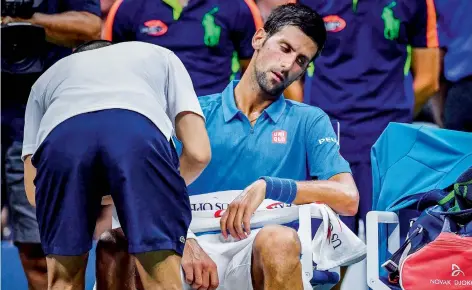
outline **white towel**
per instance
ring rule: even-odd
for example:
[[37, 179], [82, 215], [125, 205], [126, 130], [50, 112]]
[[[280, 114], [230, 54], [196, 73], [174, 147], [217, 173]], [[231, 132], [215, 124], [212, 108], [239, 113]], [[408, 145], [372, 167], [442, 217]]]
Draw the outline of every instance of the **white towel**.
[[[261, 204], [251, 218], [251, 228], [255, 229], [271, 224], [285, 224], [290, 226], [299, 223], [298, 232], [302, 246], [302, 265], [304, 274], [311, 279], [314, 261], [317, 270], [328, 270], [340, 266], [346, 266], [356, 263], [366, 257], [366, 245], [343, 223], [332, 209], [322, 204], [310, 204], [301, 206], [286, 204], [266, 198]], [[217, 243], [230, 243], [235, 241], [229, 238], [226, 242], [223, 238], [214, 239], [215, 234], [221, 235], [220, 226], [220, 218], [227, 207], [242, 191], [223, 191], [190, 196], [190, 200], [192, 212], [192, 220], [190, 226], [190, 230], [197, 235], [199, 240], [204, 239], [208, 236], [208, 240]], [[312, 219], [322, 219], [322, 225], [316, 231], [312, 240]], [[119, 227], [118, 219], [114, 210], [113, 228]]]
[[331, 208], [326, 205], [318, 204], [311, 204], [311, 214], [316, 216], [321, 214], [323, 222], [316, 232], [311, 244], [313, 256], [313, 260], [317, 265], [317, 270], [327, 270], [339, 266], [346, 266], [357, 263], [365, 258], [366, 254], [366, 245], [340, 220], [338, 216]]
[[[328, 206], [321, 204], [312, 204], [300, 206], [285, 204], [266, 198], [258, 208], [251, 219], [251, 228], [258, 228], [270, 224], [290, 224], [299, 223], [298, 232], [302, 245], [302, 260], [312, 256], [311, 260], [315, 263], [317, 270], [326, 270], [341, 266], [346, 266], [356, 263], [366, 257], [366, 245], [341, 221], [336, 213]], [[223, 191], [191, 196], [190, 200], [193, 213], [190, 230], [199, 236], [199, 239], [204, 238], [205, 234], [215, 234], [215, 230], [219, 232], [221, 215], [231, 201], [239, 195], [242, 191]], [[323, 219], [312, 240], [311, 219]], [[308, 268], [312, 270], [312, 264]]]

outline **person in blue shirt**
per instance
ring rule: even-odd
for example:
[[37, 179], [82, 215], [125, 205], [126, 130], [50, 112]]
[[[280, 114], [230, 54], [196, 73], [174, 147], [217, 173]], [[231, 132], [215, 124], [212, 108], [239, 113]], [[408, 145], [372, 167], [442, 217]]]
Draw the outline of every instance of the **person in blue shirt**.
[[[305, 79], [304, 102], [322, 108], [332, 120], [340, 123], [340, 136], [341, 154], [350, 164], [361, 194], [359, 216], [345, 221], [353, 230], [357, 232], [358, 219], [363, 219], [372, 206], [372, 182], [370, 160], [370, 148], [390, 122], [412, 122], [413, 112], [419, 110], [429, 98], [439, 89], [439, 60], [438, 39], [436, 25], [436, 15], [433, 0], [402, 0], [354, 1], [350, 0], [332, 1], [319, 1], [299, 0], [319, 12], [323, 17], [328, 33], [328, 38], [321, 57], [309, 66]], [[413, 87], [414, 94], [406, 93], [404, 82], [413, 80], [407, 87]], [[409, 71], [410, 62], [412, 78], [404, 78]]]
[[[436, 15], [433, 0], [378, 0], [374, 1], [354, 0], [327, 0], [323, 1], [307, 0], [298, 0], [319, 12], [323, 17], [328, 33], [327, 41], [321, 57], [311, 64], [305, 77], [304, 92], [304, 102], [322, 108], [330, 117], [333, 122], [339, 122], [341, 155], [349, 162], [360, 193], [359, 213], [353, 218], [343, 218], [344, 222], [356, 233], [359, 229], [359, 220], [365, 220], [366, 214], [372, 207], [372, 178], [370, 158], [370, 151], [372, 146], [390, 122], [411, 122], [414, 115], [439, 88], [439, 60], [438, 39], [436, 27]], [[405, 77], [409, 72], [411, 65], [411, 77]]]
[[472, 12], [472, 1], [454, 0], [435, 0], [438, 14], [438, 22], [439, 42], [441, 47], [444, 51], [443, 64], [445, 83], [445, 100], [440, 100], [444, 103], [443, 114], [443, 123], [445, 128], [453, 130], [472, 132], [472, 32], [470, 28], [472, 25], [472, 19], [470, 15]]
[[256, 5], [252, 0], [235, 0], [231, 1], [217, 0], [158, 0], [154, 1], [144, 0], [116, 0], [110, 9], [105, 24], [103, 38], [115, 42], [131, 41], [135, 40], [153, 43], [170, 49], [182, 60], [192, 79], [197, 95], [201, 96], [221, 91], [225, 87], [229, 80], [236, 78], [240, 70], [246, 68], [253, 51], [251, 40], [254, 33], [263, 23]]
[[[224, 284], [226, 289], [302, 289], [303, 282], [300, 260], [300, 242], [294, 229], [282, 226], [270, 226], [262, 228], [257, 234], [249, 235], [249, 218], [264, 199], [268, 198], [291, 204], [303, 204], [317, 202], [325, 203], [341, 215], [355, 215], [358, 204], [358, 193], [348, 164], [339, 153], [339, 147], [328, 116], [319, 108], [285, 99], [282, 93], [291, 83], [303, 75], [309, 64], [319, 53], [326, 39], [326, 31], [321, 17], [308, 7], [298, 4], [281, 5], [274, 10], [263, 27], [256, 32], [252, 40], [255, 52], [246, 71], [239, 82], [234, 80], [220, 93], [198, 98], [206, 119], [206, 126], [210, 139], [212, 158], [209, 164], [199, 177], [187, 188], [190, 195], [203, 194], [216, 191], [241, 189], [243, 193], [232, 202], [221, 218], [221, 230], [226, 239], [230, 235], [236, 239], [251, 239], [250, 245], [230, 259], [238, 271], [218, 273], [218, 268], [226, 268], [227, 264], [218, 266], [216, 256], [214, 261], [199, 245], [193, 234], [189, 232], [182, 259], [182, 265], [187, 289], [216, 289], [219, 284]], [[234, 285], [227, 284], [224, 279], [234, 279], [241, 282]]]
[[24, 172], [22, 159], [20, 159], [23, 139], [23, 131], [26, 102], [33, 84], [40, 74], [60, 59], [70, 54], [73, 48], [86, 41], [100, 38], [100, 0], [43, 0], [34, 14], [29, 19], [2, 17], [2, 25], [14, 25], [19, 22], [45, 27], [46, 43], [40, 54], [40, 59], [43, 66], [42, 71], [23, 75], [2, 72], [2, 115], [1, 119], [2, 133], [2, 168], [4, 165], [6, 189], [13, 232], [13, 237], [15, 244], [18, 248], [21, 261], [28, 283], [29, 289], [47, 289], [47, 275], [46, 260], [41, 245], [35, 208], [30, 205], [26, 197], [23, 178]]

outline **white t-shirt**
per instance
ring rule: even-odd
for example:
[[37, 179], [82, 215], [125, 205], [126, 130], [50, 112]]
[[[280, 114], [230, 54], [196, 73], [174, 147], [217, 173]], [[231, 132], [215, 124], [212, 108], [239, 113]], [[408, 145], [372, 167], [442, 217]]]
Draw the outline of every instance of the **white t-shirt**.
[[179, 112], [191, 111], [204, 117], [195, 92], [190, 76], [179, 58], [171, 51], [159, 46], [142, 42], [125, 42], [93, 50], [81, 52], [69, 56], [60, 60], [44, 73], [33, 85], [26, 108], [22, 160], [26, 156], [34, 153], [50, 132], [58, 125], [67, 119], [80, 114], [100, 110], [117, 108], [131, 110], [144, 115], [154, 123], [169, 140], [175, 130], [175, 118]]

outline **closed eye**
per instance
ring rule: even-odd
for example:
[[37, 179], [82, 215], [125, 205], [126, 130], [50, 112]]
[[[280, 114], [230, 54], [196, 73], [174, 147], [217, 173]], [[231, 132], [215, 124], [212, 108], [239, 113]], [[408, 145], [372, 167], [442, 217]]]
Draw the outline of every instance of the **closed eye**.
[[284, 44], [281, 44], [280, 47], [282, 52], [287, 53], [288, 53], [292, 50], [291, 49], [288, 45]]

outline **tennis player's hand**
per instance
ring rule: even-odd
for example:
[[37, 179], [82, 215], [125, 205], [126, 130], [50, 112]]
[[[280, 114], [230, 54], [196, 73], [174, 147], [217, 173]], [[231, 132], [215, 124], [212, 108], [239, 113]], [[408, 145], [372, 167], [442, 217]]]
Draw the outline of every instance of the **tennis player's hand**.
[[263, 180], [257, 180], [249, 186], [236, 198], [231, 202], [221, 218], [220, 223], [222, 234], [226, 240], [228, 236], [228, 231], [233, 238], [240, 239], [245, 239], [250, 233], [250, 219], [259, 206], [265, 198], [266, 194], [266, 182]]
[[186, 283], [192, 286], [193, 289], [204, 290], [213, 290], [217, 289], [219, 282], [218, 278], [217, 267], [213, 260], [204, 252], [195, 239], [188, 239], [185, 244], [182, 260], [182, 266]]

